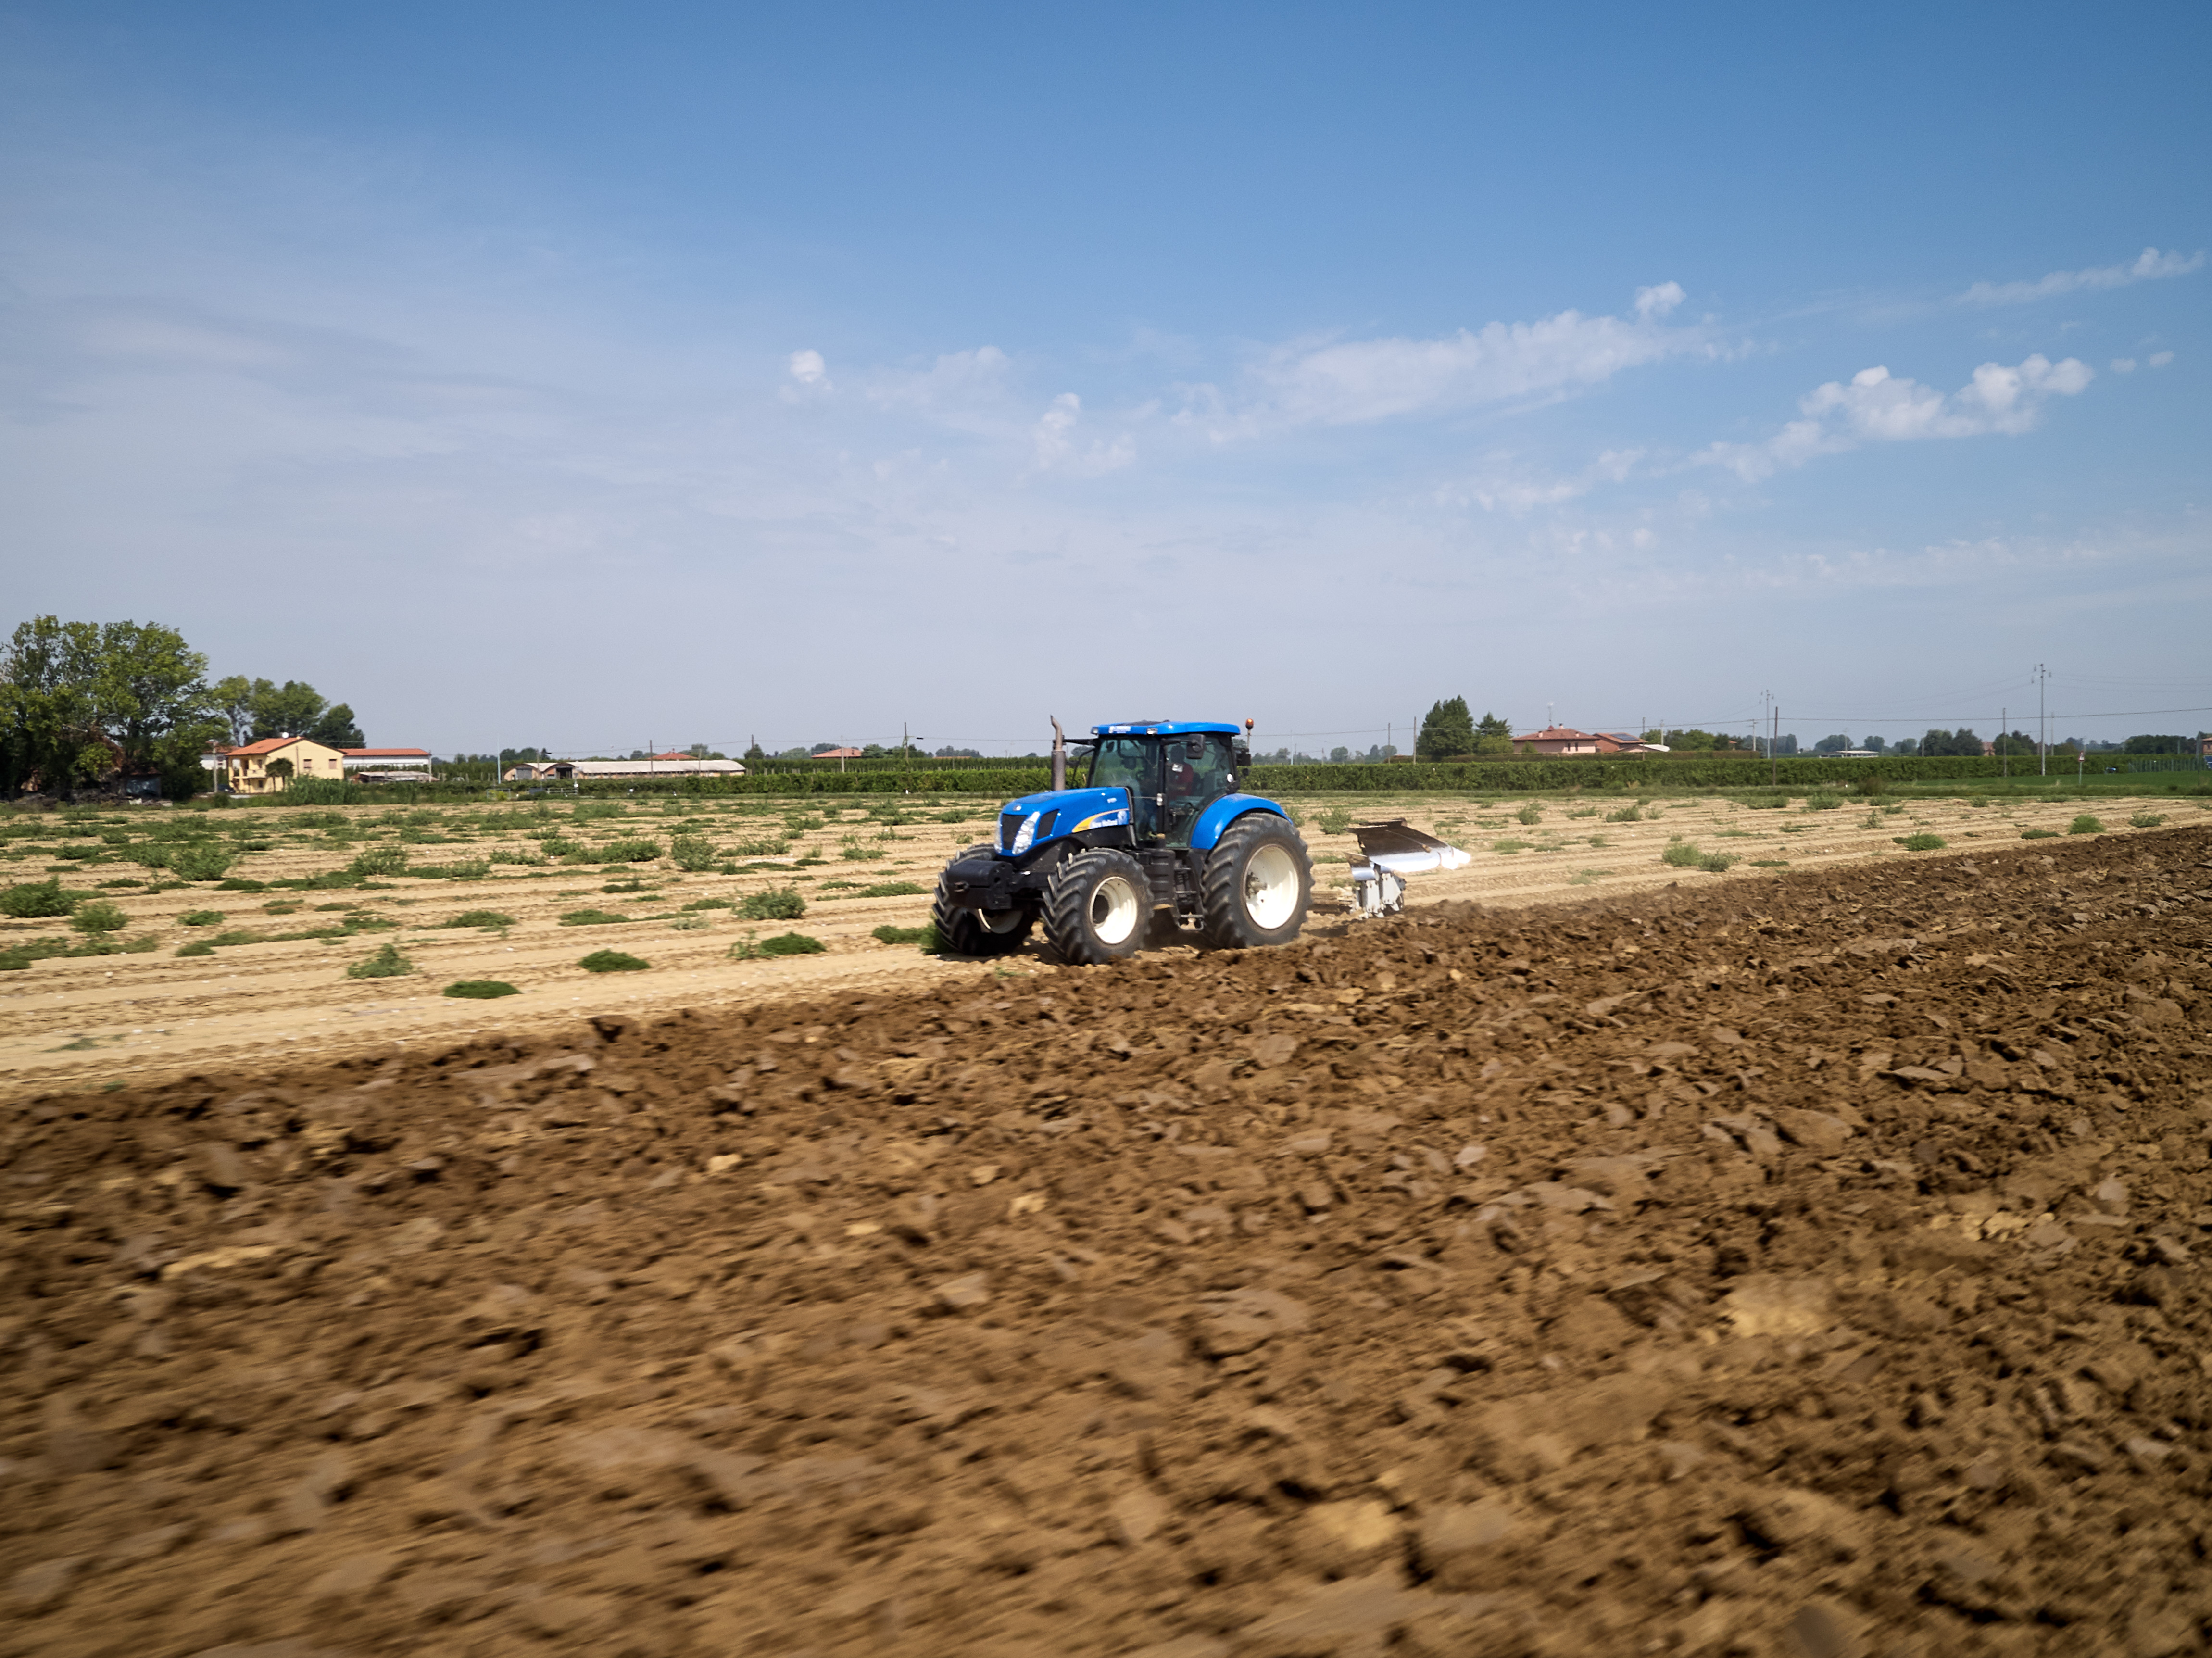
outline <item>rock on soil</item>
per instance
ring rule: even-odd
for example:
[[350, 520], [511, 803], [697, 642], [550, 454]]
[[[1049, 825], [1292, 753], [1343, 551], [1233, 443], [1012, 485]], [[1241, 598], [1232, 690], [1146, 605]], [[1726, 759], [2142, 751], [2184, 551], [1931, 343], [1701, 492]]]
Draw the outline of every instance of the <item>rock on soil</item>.
[[2212, 1630], [2211, 833], [2184, 830], [1502, 914], [1450, 905], [1280, 950], [966, 982], [923, 993], [638, 1022], [325, 1068], [20, 1102], [0, 1114], [0, 1654], [1061, 1654], [1284, 1658], [1328, 1654], [2164, 1655], [2203, 1651]]

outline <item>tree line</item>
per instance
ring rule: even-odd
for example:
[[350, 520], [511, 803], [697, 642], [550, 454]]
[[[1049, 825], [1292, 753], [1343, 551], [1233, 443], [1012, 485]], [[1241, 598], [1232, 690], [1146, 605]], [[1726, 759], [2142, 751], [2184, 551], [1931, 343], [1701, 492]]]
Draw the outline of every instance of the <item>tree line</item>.
[[179, 630], [161, 623], [65, 622], [48, 614], [17, 624], [0, 657], [0, 765], [9, 794], [27, 787], [66, 795], [116, 773], [158, 775], [164, 795], [183, 799], [206, 786], [201, 757], [214, 744], [236, 745], [274, 736], [304, 736], [337, 749], [363, 746], [365, 741], [351, 707], [331, 701], [306, 683], [234, 676], [210, 683], [207, 656], [191, 648]]

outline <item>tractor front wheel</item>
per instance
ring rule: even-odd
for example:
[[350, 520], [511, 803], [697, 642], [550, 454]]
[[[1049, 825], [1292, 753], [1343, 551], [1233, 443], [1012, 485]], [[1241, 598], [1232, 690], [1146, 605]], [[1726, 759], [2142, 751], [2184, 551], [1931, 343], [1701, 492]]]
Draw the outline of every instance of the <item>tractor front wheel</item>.
[[1289, 823], [1274, 814], [1255, 811], [1237, 819], [1219, 838], [1200, 875], [1201, 907], [1207, 941], [1216, 948], [1245, 948], [1287, 944], [1297, 937], [1309, 908], [1311, 887], [1310, 862], [1303, 840]]
[[[1031, 930], [1035, 917], [1023, 908], [989, 913], [951, 903], [945, 878], [941, 876], [931, 912], [940, 955], [957, 957], [987, 958], [1006, 956], [1019, 949]], [[952, 862], [994, 853], [995, 848], [988, 843], [967, 849]]]
[[1055, 872], [1045, 897], [1043, 920], [1048, 939], [1065, 961], [1073, 965], [1101, 964], [1133, 956], [1143, 944], [1151, 920], [1151, 889], [1142, 865], [1127, 853], [1098, 848], [1066, 859]]

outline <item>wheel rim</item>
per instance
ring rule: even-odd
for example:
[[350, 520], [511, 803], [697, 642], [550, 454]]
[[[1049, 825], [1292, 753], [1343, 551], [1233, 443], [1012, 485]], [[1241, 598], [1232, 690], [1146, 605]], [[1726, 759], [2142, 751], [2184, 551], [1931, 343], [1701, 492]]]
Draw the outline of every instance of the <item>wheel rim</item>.
[[1290, 921], [1297, 905], [1298, 882], [1296, 864], [1286, 849], [1275, 844], [1262, 844], [1247, 863], [1243, 883], [1243, 902], [1249, 918], [1262, 931], [1273, 932]]
[[1023, 920], [1023, 912], [1014, 908], [1000, 912], [975, 911], [979, 921], [984, 930], [995, 935], [1005, 935], [1016, 930]]
[[1092, 930], [1101, 943], [1111, 947], [1125, 943], [1135, 933], [1141, 911], [1133, 884], [1122, 877], [1109, 875], [1095, 886], [1089, 902], [1089, 918]]

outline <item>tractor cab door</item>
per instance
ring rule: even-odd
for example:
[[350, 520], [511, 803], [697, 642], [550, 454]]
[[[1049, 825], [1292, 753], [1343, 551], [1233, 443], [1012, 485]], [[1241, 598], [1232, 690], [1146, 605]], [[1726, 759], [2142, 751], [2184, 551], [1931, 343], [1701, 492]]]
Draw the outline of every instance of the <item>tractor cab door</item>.
[[1229, 737], [1217, 733], [1193, 733], [1166, 738], [1163, 743], [1160, 832], [1171, 847], [1188, 847], [1197, 818], [1207, 805], [1234, 791], [1237, 766]]
[[1131, 804], [1131, 829], [1139, 845], [1147, 843], [1159, 833], [1160, 739], [1138, 737], [1103, 737], [1097, 744], [1090, 775], [1090, 786], [1099, 788], [1120, 786], [1127, 789]]

